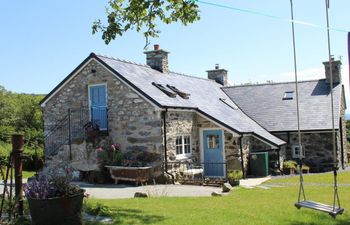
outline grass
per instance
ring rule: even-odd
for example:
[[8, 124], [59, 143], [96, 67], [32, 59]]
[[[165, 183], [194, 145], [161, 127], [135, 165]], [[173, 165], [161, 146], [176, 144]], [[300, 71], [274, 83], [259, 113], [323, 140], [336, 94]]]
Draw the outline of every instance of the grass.
[[[89, 199], [89, 204], [95, 204], [99, 203], [111, 207], [114, 224], [171, 224], [178, 225], [182, 224], [201, 225], [218, 224], [223, 225], [227, 224], [270, 225], [276, 224], [300, 225], [304, 224], [317, 225], [350, 225], [350, 186], [339, 187], [339, 193], [342, 205], [346, 209], [343, 215], [339, 216], [334, 220], [327, 214], [307, 209], [297, 210], [294, 206], [298, 192], [298, 177], [291, 177], [292, 178], [277, 179], [269, 181], [265, 184], [279, 184], [284, 183], [283, 187], [275, 187], [267, 190], [258, 188], [250, 189], [236, 188], [228, 196], [220, 197], [207, 197], [187, 198], [165, 197], [142, 199], [131, 199], [109, 200]], [[311, 184], [314, 183], [332, 184], [332, 174], [322, 174], [320, 175], [310, 175], [305, 177], [307, 195], [310, 199], [330, 204], [332, 201], [333, 190], [331, 186], [316, 186]], [[350, 172], [339, 174], [339, 182], [350, 184]], [[90, 225], [94, 223], [87, 223]]]
[[[22, 178], [24, 179], [34, 176], [36, 172], [34, 171], [22, 171]], [[3, 168], [3, 171], [5, 177], [6, 169], [7, 168]], [[5, 179], [1, 176], [0, 175], [0, 180], [1, 180]]]
[[22, 171], [22, 178], [28, 178], [34, 176], [36, 172], [34, 171]]

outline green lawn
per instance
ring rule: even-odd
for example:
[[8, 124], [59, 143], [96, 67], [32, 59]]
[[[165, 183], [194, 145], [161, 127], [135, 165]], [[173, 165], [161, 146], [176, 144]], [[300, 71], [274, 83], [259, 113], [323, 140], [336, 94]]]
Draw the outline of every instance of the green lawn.
[[[279, 224], [300, 225], [304, 224], [323, 225], [341, 225], [350, 224], [350, 186], [340, 187], [339, 192], [342, 205], [346, 210], [343, 215], [339, 216], [334, 220], [327, 214], [307, 209], [297, 210], [294, 205], [298, 192], [297, 177], [272, 180], [265, 183], [266, 185], [277, 184], [284, 187], [276, 187], [266, 190], [258, 188], [252, 189], [248, 189], [238, 188], [232, 191], [228, 196], [220, 197], [183, 198], [167, 197], [143, 199], [111, 200], [103, 200], [93, 199], [87, 200], [91, 203], [99, 202], [112, 208], [113, 214], [114, 224], [189, 224], [193, 225], [212, 224], [236, 224], [253, 225], [258, 224], [264, 225]], [[328, 204], [332, 202], [333, 190], [331, 186], [316, 186], [315, 183], [332, 184], [332, 174], [323, 174], [321, 175], [311, 175], [305, 177], [307, 197], [311, 200], [324, 202]], [[339, 175], [340, 183], [345, 183], [350, 184], [350, 171]]]
[[23, 179], [24, 178], [28, 178], [34, 176], [36, 172], [34, 171], [23, 171], [22, 174]]

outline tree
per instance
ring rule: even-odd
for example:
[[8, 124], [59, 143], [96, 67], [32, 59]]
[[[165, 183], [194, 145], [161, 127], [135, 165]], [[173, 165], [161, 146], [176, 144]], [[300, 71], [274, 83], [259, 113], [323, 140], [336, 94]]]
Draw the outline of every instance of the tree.
[[92, 32], [94, 34], [100, 31], [102, 32], [102, 39], [108, 44], [118, 36], [121, 36], [129, 30], [135, 30], [138, 32], [142, 32], [146, 39], [145, 49], [149, 44], [149, 37], [158, 37], [160, 32], [157, 28], [156, 22], [159, 21], [166, 24], [181, 21], [182, 24], [187, 25], [200, 19], [198, 5], [196, 4], [196, 0], [109, 0], [109, 5], [106, 9], [107, 19], [107, 25], [104, 25], [101, 20], [97, 20], [93, 23]]

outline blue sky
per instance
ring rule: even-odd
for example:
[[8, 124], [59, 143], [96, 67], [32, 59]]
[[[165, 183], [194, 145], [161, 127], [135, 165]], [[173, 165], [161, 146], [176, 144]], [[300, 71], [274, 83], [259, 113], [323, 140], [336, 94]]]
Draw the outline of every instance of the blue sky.
[[[10, 91], [29, 93], [48, 93], [84, 59], [92, 52], [129, 60], [145, 64], [144, 46], [145, 40], [141, 34], [130, 32], [106, 46], [99, 35], [91, 35], [91, 23], [98, 18], [105, 19], [104, 8], [108, 1], [77, 0], [71, 1], [66, 0], [54, 1], [41, 0], [31, 1], [0, 1], [0, 25], [1, 29], [0, 42], [0, 63], [2, 69], [0, 73], [0, 84]], [[284, 19], [275, 19], [207, 5], [200, 3], [201, 21], [186, 27], [179, 24], [159, 26], [162, 32], [160, 38], [151, 40], [152, 45], [158, 43], [164, 49], [170, 51], [169, 64], [171, 70], [197, 76], [206, 77], [206, 70], [214, 68], [215, 63], [229, 70], [229, 79], [232, 84], [239, 84], [248, 82], [283, 81], [293, 81], [293, 62], [291, 32], [291, 27], [287, 21], [290, 17], [289, 0], [207, 0], [207, 1], [260, 12], [273, 15]], [[296, 34], [299, 74], [301, 80], [324, 77], [322, 62], [328, 59], [326, 30], [296, 24]], [[324, 0], [294, 0], [295, 10], [295, 19], [326, 26]], [[331, 26], [345, 30], [350, 30], [350, 0], [330, 0], [330, 14]], [[331, 31], [332, 53], [337, 57], [342, 55], [344, 84], [348, 87], [347, 33]]]

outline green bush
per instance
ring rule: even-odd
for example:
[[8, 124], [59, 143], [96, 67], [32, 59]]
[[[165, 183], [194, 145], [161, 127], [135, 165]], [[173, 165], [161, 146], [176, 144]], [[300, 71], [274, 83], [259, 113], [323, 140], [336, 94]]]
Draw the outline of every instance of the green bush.
[[283, 168], [288, 169], [296, 169], [297, 167], [297, 162], [296, 162], [292, 160], [287, 160], [289, 161], [284, 161], [283, 164]]
[[240, 170], [232, 170], [234, 171], [230, 171], [228, 174], [228, 178], [232, 180], [238, 180], [242, 178], [243, 176], [243, 172]]
[[111, 208], [107, 206], [100, 203], [98, 203], [94, 204], [89, 202], [90, 201], [85, 201], [84, 204], [83, 208], [85, 212], [91, 215], [96, 216], [106, 216], [111, 217], [112, 213], [112, 212]]

